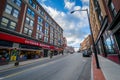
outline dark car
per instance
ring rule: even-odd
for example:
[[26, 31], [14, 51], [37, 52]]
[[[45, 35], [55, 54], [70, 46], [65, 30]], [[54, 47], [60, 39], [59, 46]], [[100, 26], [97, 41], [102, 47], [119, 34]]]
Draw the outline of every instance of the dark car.
[[92, 55], [86, 50], [85, 49], [82, 53], [82, 56], [85, 57], [90, 57]]

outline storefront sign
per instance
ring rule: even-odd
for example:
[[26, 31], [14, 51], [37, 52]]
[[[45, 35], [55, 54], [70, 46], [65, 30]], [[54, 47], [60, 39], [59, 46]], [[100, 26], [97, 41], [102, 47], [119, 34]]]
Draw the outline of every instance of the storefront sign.
[[0, 40], [12, 41], [13, 42], [18, 43], [27, 44], [31, 45], [38, 46], [49, 49], [52, 48], [53, 50], [54, 46], [50, 46], [42, 43], [31, 40], [26, 39], [21, 37], [15, 36], [8, 34], [7, 34], [0, 32]]

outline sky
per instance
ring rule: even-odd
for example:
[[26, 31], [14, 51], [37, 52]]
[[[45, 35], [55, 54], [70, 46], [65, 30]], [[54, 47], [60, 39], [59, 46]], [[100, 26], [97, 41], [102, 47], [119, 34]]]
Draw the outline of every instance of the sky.
[[80, 44], [88, 34], [90, 34], [89, 24], [86, 11], [77, 11], [72, 14], [70, 12], [74, 10], [87, 9], [85, 8], [89, 9], [89, 0], [37, 0], [42, 6], [49, 14], [63, 29], [64, 30], [63, 32], [63, 36], [66, 37], [67, 41], [67, 45], [70, 46], [75, 47], [75, 51], [76, 50], [80, 47]]

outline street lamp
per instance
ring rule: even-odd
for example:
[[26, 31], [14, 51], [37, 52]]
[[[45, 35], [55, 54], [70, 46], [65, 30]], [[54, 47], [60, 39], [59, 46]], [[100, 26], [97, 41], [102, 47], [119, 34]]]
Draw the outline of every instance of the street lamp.
[[77, 11], [86, 11], [87, 13], [87, 15], [89, 23], [91, 34], [93, 45], [93, 49], [96, 61], [97, 66], [98, 70], [100, 68], [98, 58], [95, 46], [94, 38], [93, 37], [93, 33], [91, 28], [90, 19], [88, 11], [88, 9], [83, 9], [81, 10], [77, 10], [71, 11], [71, 14]]

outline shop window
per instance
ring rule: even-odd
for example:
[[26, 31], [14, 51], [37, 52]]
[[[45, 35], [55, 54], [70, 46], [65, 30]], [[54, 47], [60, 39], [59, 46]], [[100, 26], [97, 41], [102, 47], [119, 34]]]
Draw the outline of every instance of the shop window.
[[2, 18], [1, 25], [5, 26], [6, 27], [7, 27], [9, 20], [5, 18]]
[[27, 13], [33, 17], [35, 16], [35, 14], [29, 7], [27, 10]]
[[12, 10], [12, 7], [11, 6], [7, 4], [6, 9], [5, 7], [5, 12], [9, 14], [11, 14]]
[[14, 17], [18, 18], [19, 13], [18, 10], [14, 9], [13, 14]]
[[27, 34], [28, 32], [28, 28], [25, 27], [24, 29], [24, 33]]
[[21, 0], [12, 0], [12, 2], [13, 2], [18, 6], [20, 7], [21, 5]]
[[15, 29], [16, 27], [16, 23], [11, 21], [10, 24], [10, 28]]

